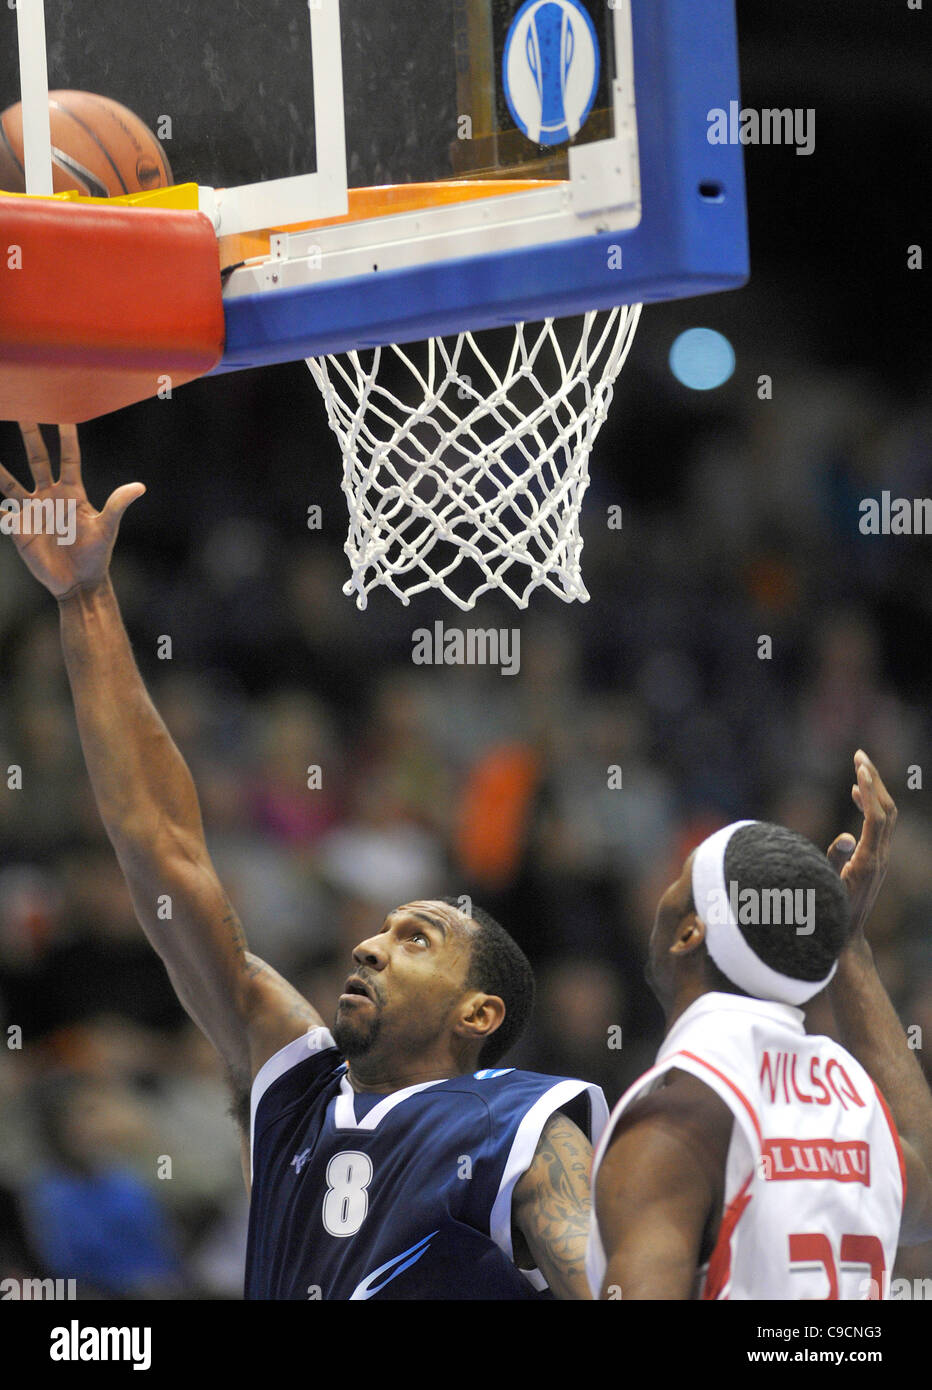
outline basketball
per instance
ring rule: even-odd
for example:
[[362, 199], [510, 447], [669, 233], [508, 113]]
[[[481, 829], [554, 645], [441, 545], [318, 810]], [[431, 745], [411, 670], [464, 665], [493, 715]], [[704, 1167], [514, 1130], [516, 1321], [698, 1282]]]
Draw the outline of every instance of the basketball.
[[[74, 191], [96, 197], [112, 197], [170, 186], [173, 181], [169, 162], [157, 137], [138, 116], [118, 102], [96, 94], [68, 89], [49, 92], [54, 192]], [[26, 192], [22, 105], [18, 102], [0, 114], [0, 189], [16, 193]]]

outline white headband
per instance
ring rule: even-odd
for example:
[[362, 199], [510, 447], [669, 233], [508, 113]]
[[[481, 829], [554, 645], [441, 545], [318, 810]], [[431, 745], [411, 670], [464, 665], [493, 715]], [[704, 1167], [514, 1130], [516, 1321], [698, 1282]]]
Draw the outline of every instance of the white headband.
[[731, 982], [753, 997], [798, 1006], [806, 1002], [830, 982], [837, 968], [837, 961], [821, 981], [801, 981], [775, 970], [763, 962], [752, 949], [742, 933], [734, 914], [726, 884], [724, 864], [727, 847], [734, 833], [741, 828], [759, 822], [743, 820], [724, 827], [703, 841], [695, 852], [692, 869], [692, 888], [696, 914], [706, 926], [706, 944], [714, 963]]

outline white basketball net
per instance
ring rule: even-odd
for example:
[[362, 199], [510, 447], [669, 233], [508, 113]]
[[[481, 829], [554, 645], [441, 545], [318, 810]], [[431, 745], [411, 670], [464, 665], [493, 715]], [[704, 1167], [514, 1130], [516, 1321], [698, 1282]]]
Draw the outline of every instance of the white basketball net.
[[349, 503], [350, 525], [346, 547], [353, 573], [343, 590], [364, 610], [371, 590], [383, 584], [406, 604], [415, 595], [435, 588], [465, 612], [487, 591], [502, 590], [522, 609], [541, 586], [567, 602], [589, 599], [581, 574], [580, 508], [589, 482], [589, 455], [612, 401], [613, 386], [634, 340], [640, 305], [511, 329], [502, 370], [492, 367], [496, 335], [483, 335], [482, 347], [471, 332], [414, 346], [381, 348], [307, 360], [326, 403], [329, 422], [340, 443], [344, 462], [343, 489]]

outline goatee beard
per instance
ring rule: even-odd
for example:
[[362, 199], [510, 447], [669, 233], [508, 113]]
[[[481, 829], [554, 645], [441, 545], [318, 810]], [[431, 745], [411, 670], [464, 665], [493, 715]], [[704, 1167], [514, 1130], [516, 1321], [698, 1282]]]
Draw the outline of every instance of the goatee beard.
[[351, 1060], [365, 1056], [371, 1051], [379, 1035], [381, 1026], [381, 1016], [377, 1014], [365, 1029], [347, 1020], [336, 1019], [333, 1029], [333, 1036], [337, 1046], [344, 1057]]

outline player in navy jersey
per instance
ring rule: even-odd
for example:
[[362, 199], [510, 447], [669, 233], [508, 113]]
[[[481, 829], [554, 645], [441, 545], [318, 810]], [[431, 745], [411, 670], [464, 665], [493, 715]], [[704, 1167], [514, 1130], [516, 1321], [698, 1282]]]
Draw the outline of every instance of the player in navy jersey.
[[568, 1297], [580, 1296], [589, 1147], [581, 1129], [598, 1134], [607, 1116], [600, 1090], [579, 1081], [542, 1076], [494, 1066], [519, 1031], [530, 1008], [533, 986], [529, 964], [505, 932], [478, 907], [467, 918], [452, 899], [410, 904], [391, 913], [380, 930], [354, 950], [356, 966], [340, 999], [332, 1034], [316, 1017], [308, 1032], [274, 1055], [259, 1072], [252, 1088], [253, 1189], [247, 1269], [248, 1297], [366, 1299], [371, 1297], [523, 1299], [539, 1296], [548, 1286]]
[[[248, 1297], [292, 1299], [590, 1297], [583, 1270], [590, 1209], [587, 1164], [607, 1112], [600, 1090], [584, 1083], [494, 1067], [529, 1013], [534, 985], [526, 959], [500, 926], [476, 908], [468, 916], [451, 900], [413, 903], [398, 909], [354, 953], [354, 964], [330, 1034], [312, 1006], [275, 971], [252, 955], [208, 855], [194, 782], [138, 676], [109, 577], [109, 563], [122, 514], [145, 490], [139, 483], [120, 487], [99, 514], [86, 502], [76, 428], [61, 426], [61, 476], [56, 483], [38, 426], [22, 427], [35, 487], [31, 495], [0, 465], [0, 496], [75, 501], [77, 524], [75, 544], [62, 548], [54, 535], [21, 536], [14, 541], [27, 566], [59, 601], [62, 641], [82, 745], [100, 812], [128, 883], [139, 921], [163, 961], [182, 1004], [223, 1057], [240, 1110], [252, 1108], [243, 1162], [252, 1193], [247, 1269]], [[169, 921], [160, 909], [168, 897], [173, 905]]]

